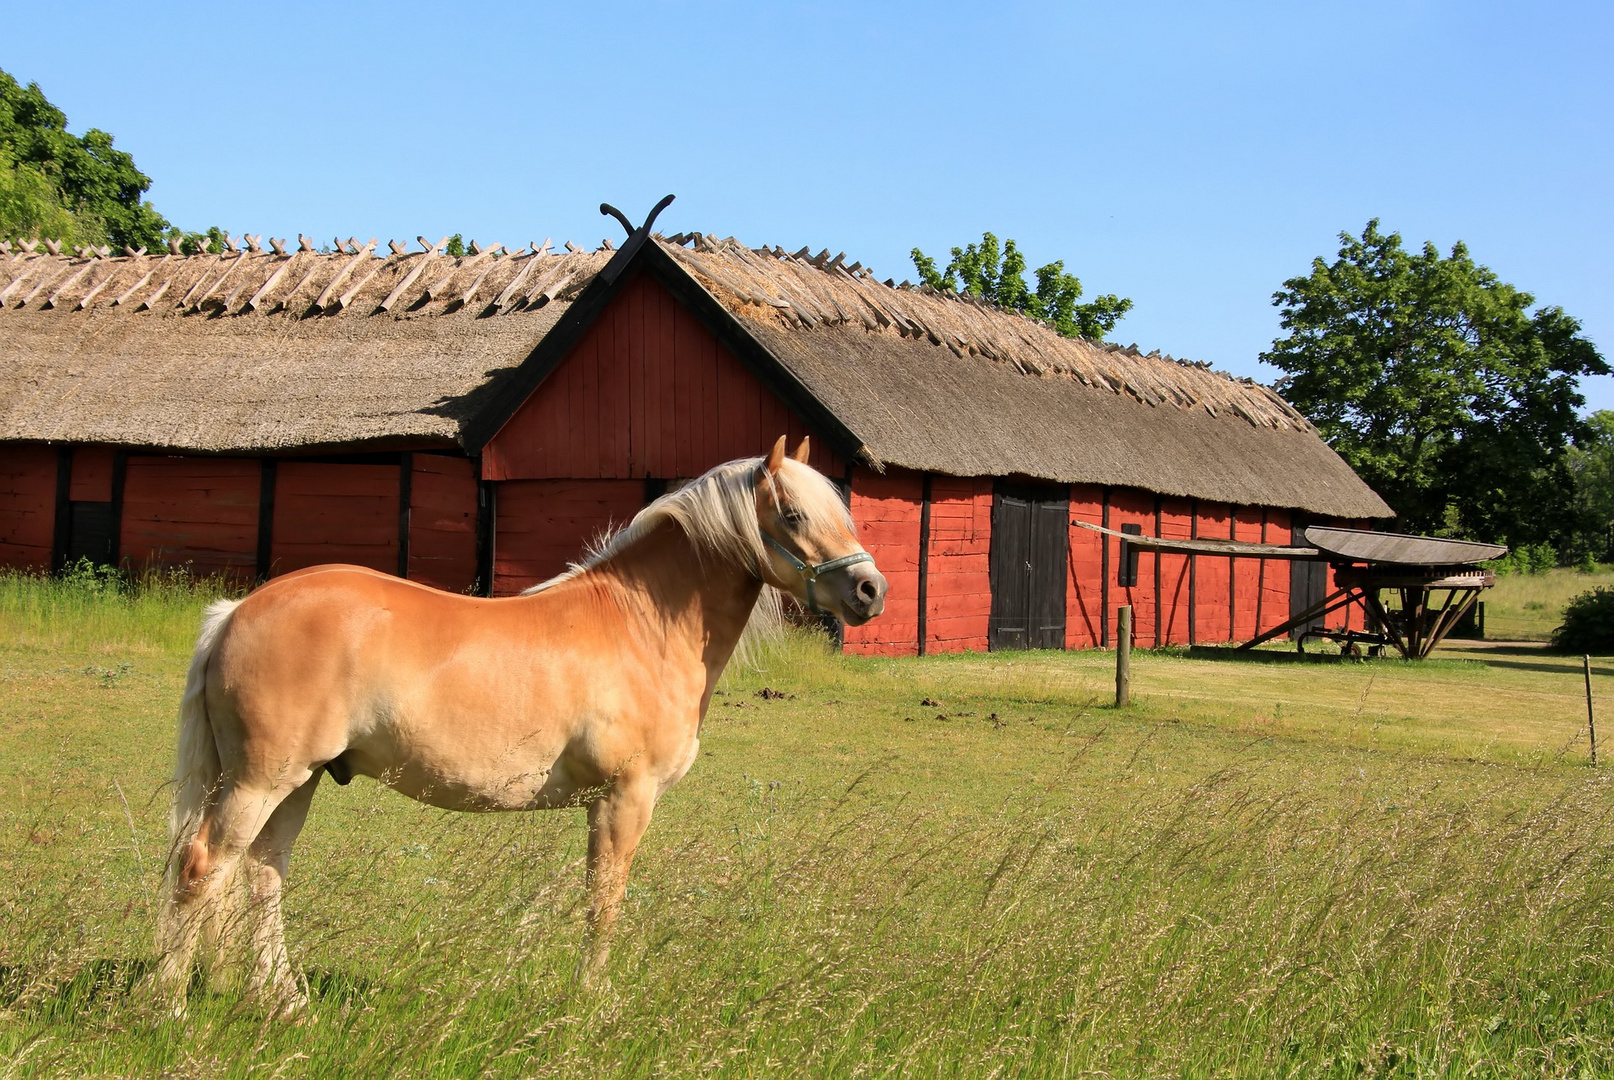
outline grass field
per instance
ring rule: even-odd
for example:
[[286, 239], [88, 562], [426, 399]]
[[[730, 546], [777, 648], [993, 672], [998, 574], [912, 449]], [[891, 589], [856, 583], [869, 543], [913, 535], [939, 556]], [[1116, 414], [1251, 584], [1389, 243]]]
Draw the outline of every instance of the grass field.
[[1516, 574], [1500, 577], [1495, 587], [1485, 593], [1487, 637], [1498, 640], [1546, 641], [1561, 622], [1564, 606], [1577, 595], [1593, 588], [1614, 586], [1614, 568], [1605, 565], [1590, 573], [1570, 568], [1560, 568], [1537, 574]]
[[[1134, 708], [1114, 711], [1110, 654], [999, 654], [898, 661], [839, 658], [811, 639], [790, 639], [753, 671], [731, 673], [707, 721], [699, 763], [662, 802], [637, 865], [606, 995], [580, 995], [570, 977], [581, 926], [580, 812], [476, 817], [421, 808], [363, 781], [322, 787], [295, 861], [287, 905], [288, 940], [314, 991], [313, 1016], [297, 1026], [273, 1022], [234, 996], [196, 989], [187, 1019], [169, 1020], [133, 986], [150, 960], [174, 711], [202, 594], [171, 586], [143, 595], [0, 580], [0, 1076], [858, 1076], [1601, 1076], [1614, 1061], [1614, 787], [1587, 763], [1580, 664], [1530, 649], [1449, 650], [1425, 665], [1152, 652], [1134, 656]], [[1614, 662], [1594, 664], [1601, 711], [1614, 706]]]

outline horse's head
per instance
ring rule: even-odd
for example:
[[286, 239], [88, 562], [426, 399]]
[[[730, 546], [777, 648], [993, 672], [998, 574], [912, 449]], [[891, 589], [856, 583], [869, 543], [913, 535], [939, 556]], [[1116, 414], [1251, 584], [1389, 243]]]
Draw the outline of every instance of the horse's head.
[[793, 456], [786, 457], [786, 440], [782, 435], [758, 470], [756, 481], [756, 508], [767, 559], [760, 572], [765, 582], [794, 596], [815, 614], [828, 613], [849, 625], [857, 626], [882, 613], [888, 583], [857, 539], [851, 519], [834, 485], [806, 463], [809, 444], [805, 437]]

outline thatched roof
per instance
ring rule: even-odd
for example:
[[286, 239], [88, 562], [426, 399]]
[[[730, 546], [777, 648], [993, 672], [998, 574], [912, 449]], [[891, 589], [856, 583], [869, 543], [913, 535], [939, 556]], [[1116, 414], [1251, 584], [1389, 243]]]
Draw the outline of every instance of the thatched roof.
[[181, 256], [0, 254], [0, 440], [83, 442], [213, 452], [253, 452], [316, 447], [461, 445], [476, 450], [548, 371], [632, 268], [652, 273], [685, 299], [769, 383], [867, 462], [960, 475], [1022, 474], [1058, 481], [1121, 485], [1222, 502], [1290, 507], [1345, 517], [1386, 517], [1391, 512], [1322, 441], [1304, 419], [1266, 387], [1162, 356], [1064, 337], [1031, 320], [963, 297], [879, 283], [859, 264], [693, 236], [631, 240], [622, 250], [446, 255], [436, 249], [378, 257], [370, 247], [342, 251]]

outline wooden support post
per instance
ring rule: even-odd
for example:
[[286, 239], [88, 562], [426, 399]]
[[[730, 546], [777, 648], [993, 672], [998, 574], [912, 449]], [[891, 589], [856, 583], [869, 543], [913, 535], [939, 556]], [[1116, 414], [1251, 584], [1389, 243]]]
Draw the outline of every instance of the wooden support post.
[[1583, 655], [1583, 665], [1586, 693], [1587, 712], [1590, 748], [1590, 764], [1595, 768], [1597, 764], [1597, 750], [1589, 655]]
[[397, 576], [407, 579], [409, 575], [413, 456], [411, 452], [405, 451], [399, 454], [399, 495]]
[[268, 580], [272, 571], [273, 543], [273, 524], [276, 488], [276, 460], [271, 458], [261, 459], [260, 490], [256, 558], [256, 577], [259, 584]]
[[1132, 620], [1133, 610], [1130, 605], [1123, 605], [1117, 609], [1116, 678], [1116, 695], [1115, 704], [1118, 709], [1128, 707], [1130, 703], [1130, 661], [1132, 638]]

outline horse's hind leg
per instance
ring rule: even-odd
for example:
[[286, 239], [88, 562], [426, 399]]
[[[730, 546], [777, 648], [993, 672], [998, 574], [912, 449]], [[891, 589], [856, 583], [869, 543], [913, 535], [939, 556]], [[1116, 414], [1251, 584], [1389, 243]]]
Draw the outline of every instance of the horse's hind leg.
[[306, 1005], [307, 996], [286, 952], [280, 903], [292, 848], [303, 826], [320, 776], [318, 772], [284, 799], [249, 846], [244, 867], [250, 885], [253, 958], [247, 993], [276, 1003], [284, 1017]]
[[195, 951], [204, 934], [226, 939], [234, 929], [229, 894], [240, 859], [288, 793], [284, 788], [259, 789], [230, 784], [205, 815], [194, 837], [170, 857], [176, 862], [156, 981], [175, 997], [176, 1010], [182, 1011]]

